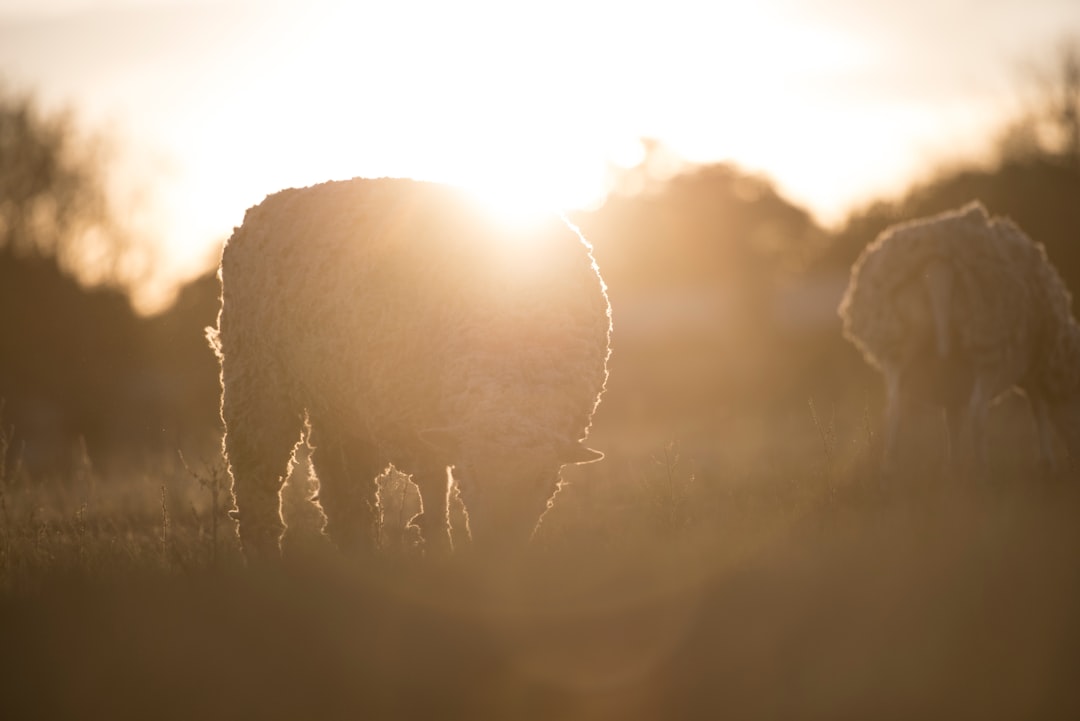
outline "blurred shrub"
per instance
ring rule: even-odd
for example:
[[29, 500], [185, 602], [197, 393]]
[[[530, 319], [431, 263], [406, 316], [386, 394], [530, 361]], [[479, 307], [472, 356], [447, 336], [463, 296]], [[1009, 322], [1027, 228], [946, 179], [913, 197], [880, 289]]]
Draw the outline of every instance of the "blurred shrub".
[[[213, 360], [202, 339], [202, 327], [213, 321], [213, 311], [200, 313], [209, 302], [216, 303], [216, 281], [207, 301], [195, 283], [171, 312], [156, 320], [137, 318], [124, 291], [146, 268], [148, 243], [137, 244], [117, 223], [107, 192], [106, 161], [102, 140], [80, 136], [71, 115], [42, 113], [30, 98], [15, 96], [0, 86], [0, 397], [6, 401], [5, 420], [15, 428], [14, 448], [30, 470], [66, 470], [78, 461], [76, 450], [85, 447], [97, 461], [115, 452], [177, 445], [178, 419], [213, 407]], [[211, 377], [198, 390], [189, 383], [192, 374]], [[198, 423], [213, 426], [212, 412]], [[206, 394], [206, 401], [192, 400]]]

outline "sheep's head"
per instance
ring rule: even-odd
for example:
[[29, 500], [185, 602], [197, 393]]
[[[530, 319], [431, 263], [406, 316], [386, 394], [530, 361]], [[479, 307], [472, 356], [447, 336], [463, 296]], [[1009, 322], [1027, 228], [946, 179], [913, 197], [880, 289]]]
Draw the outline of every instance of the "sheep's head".
[[511, 549], [522, 546], [530, 540], [543, 514], [548, 508], [560, 485], [560, 471], [564, 465], [594, 462], [603, 458], [603, 454], [577, 441], [563, 443], [551, 442], [523, 443], [519, 438], [467, 437], [450, 429], [430, 429], [420, 434], [426, 443], [453, 458], [453, 475], [459, 486], [469, 519], [469, 528], [474, 547], [483, 550]]

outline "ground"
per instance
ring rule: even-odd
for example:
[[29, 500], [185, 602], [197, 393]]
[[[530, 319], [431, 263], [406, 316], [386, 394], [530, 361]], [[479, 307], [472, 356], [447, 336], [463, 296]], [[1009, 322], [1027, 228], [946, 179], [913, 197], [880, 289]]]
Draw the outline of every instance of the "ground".
[[754, 417], [704, 419], [665, 437], [659, 428], [621, 426], [599, 417], [594, 442], [609, 452], [604, 462], [568, 470], [568, 484], [525, 557], [496, 564], [462, 551], [448, 560], [422, 558], [398, 525], [408, 514], [409, 488], [389, 477], [383, 553], [362, 563], [341, 558], [317, 535], [319, 516], [302, 502], [308, 488], [296, 480], [286, 502], [294, 533], [281, 568], [244, 568], [224, 509], [213, 459], [168, 461], [127, 478], [105, 478], [91, 466], [66, 479], [5, 478], [0, 533], [0, 638], [6, 669], [0, 676], [0, 716], [7, 718], [515, 718], [626, 719], [689, 716], [752, 718], [956, 718], [1075, 717], [1080, 708], [1074, 680], [1080, 665], [1080, 485], [1063, 478], [1046, 484], [1035, 479], [1020, 407], [998, 414], [995, 476], [983, 487], [962, 487], [942, 476], [930, 439], [914, 440], [920, 457], [906, 487], [880, 492], [873, 469], [876, 438], [871, 410], [809, 398], [805, 406]]

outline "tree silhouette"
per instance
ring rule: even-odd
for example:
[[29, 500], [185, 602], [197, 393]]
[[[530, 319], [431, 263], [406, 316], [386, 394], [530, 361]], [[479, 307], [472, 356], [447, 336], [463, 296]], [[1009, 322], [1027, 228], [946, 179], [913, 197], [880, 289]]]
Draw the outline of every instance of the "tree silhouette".
[[144, 322], [136, 316], [122, 287], [129, 278], [131, 242], [114, 221], [108, 200], [103, 160], [95, 141], [80, 137], [70, 114], [42, 114], [30, 98], [12, 96], [0, 89], [0, 399], [4, 399], [4, 424], [12, 426], [32, 470], [62, 469], [71, 463], [72, 448], [82, 439], [95, 460], [123, 445], [144, 445], [161, 432], [164, 409], [147, 360]]
[[149, 270], [149, 244], [138, 244], [116, 220], [107, 189], [106, 171], [109, 155], [105, 138], [81, 135], [70, 112], [44, 113], [30, 96], [13, 94], [0, 84], [0, 250], [18, 257], [55, 258], [60, 267], [85, 285], [103, 284], [127, 288]]
[[1014, 120], [1005, 126], [998, 140], [998, 153], [1003, 163], [1027, 162], [1036, 159], [1052, 159], [1080, 169], [1080, 38], [1061, 43], [1051, 62], [1044, 67], [1028, 69], [1030, 78], [1025, 88], [1029, 96], [1025, 107]]

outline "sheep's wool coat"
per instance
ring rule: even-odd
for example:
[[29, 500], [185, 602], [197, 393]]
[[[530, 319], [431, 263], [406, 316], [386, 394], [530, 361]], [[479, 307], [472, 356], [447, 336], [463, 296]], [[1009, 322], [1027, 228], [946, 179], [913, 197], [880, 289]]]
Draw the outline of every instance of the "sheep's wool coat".
[[851, 280], [840, 307], [845, 335], [859, 348], [870, 363], [878, 367], [899, 363], [905, 351], [907, 328], [890, 301], [900, 287], [908, 283], [932, 260], [943, 260], [951, 266], [956, 285], [949, 311], [951, 328], [957, 343], [981, 365], [1012, 369], [1004, 374], [1018, 381], [1037, 384], [1044, 393], [1061, 396], [1076, 391], [1080, 369], [1072, 360], [1080, 357], [1079, 333], [1071, 312], [1071, 297], [1062, 279], [1047, 258], [1044, 247], [1028, 238], [1010, 219], [990, 218], [983, 206], [976, 201], [956, 210], [890, 227], [869, 245], [853, 266]]
[[611, 310], [589, 246], [573, 227], [557, 216], [529, 226], [500, 223], [463, 193], [441, 185], [401, 179], [355, 179], [278, 192], [250, 210], [224, 249], [221, 270], [223, 297], [218, 343], [234, 374], [257, 376], [289, 398], [297, 412], [376, 444], [392, 462], [425, 453], [419, 433], [431, 428], [452, 428], [478, 443], [555, 457], [557, 449], [584, 439], [607, 376]]

